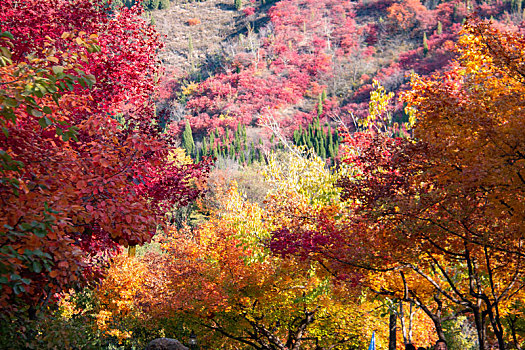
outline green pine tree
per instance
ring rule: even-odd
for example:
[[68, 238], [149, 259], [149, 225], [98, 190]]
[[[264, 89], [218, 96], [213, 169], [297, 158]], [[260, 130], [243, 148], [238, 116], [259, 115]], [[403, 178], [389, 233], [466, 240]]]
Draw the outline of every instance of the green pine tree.
[[255, 147], [253, 141], [250, 143], [250, 147], [248, 160], [249, 164], [252, 164], [255, 159]]
[[428, 54], [429, 49], [426, 33], [425, 31], [423, 38], [423, 52], [425, 56]]
[[201, 154], [202, 150], [199, 151], [198, 149], [195, 153], [196, 158], [195, 156], [195, 158], [196, 162], [200, 162], [201, 158]]
[[320, 151], [319, 156], [324, 159], [328, 158], [327, 157], [327, 154], [326, 149], [323, 143], [321, 143], [320, 146]]
[[242, 141], [241, 139], [242, 135], [241, 135], [242, 133], [240, 125], [239, 126], [236, 131], [235, 136], [234, 145], [235, 143], [236, 152], [238, 152], [241, 150], [242, 146]]
[[330, 147], [331, 144], [333, 147], [333, 137], [332, 130], [330, 125], [328, 125], [327, 136], [327, 147]]
[[170, 5], [170, 0], [160, 0], [160, 4], [158, 6], [159, 9], [169, 9]]
[[245, 156], [244, 152], [240, 152], [239, 161], [241, 164], [245, 164], [246, 162]]
[[186, 151], [189, 156], [193, 156], [194, 154], [195, 148], [195, 144], [193, 139], [192, 132], [190, 124], [188, 120], [186, 120], [186, 124], [185, 129], [182, 135], [182, 145], [183, 147]]
[[242, 124], [239, 122], [238, 122], [236, 130], [236, 135], [238, 132], [239, 136], [242, 136]]
[[323, 105], [322, 94], [319, 94], [318, 101], [317, 112], [317, 116], [320, 116], [323, 112]]
[[521, 14], [522, 12], [522, 0], [514, 0], [515, 2], [514, 7], [514, 11], [517, 13]]
[[111, 4], [111, 8], [113, 9], [117, 9], [123, 7], [125, 5], [123, 1], [121, 0], [113, 0]]
[[330, 144], [328, 148], [328, 156], [332, 159], [336, 158], [335, 157], [335, 152], [332, 144]]
[[257, 150], [258, 160], [261, 164], [264, 163], [264, 157], [262, 149], [263, 149], [263, 143], [262, 139], [259, 139], [258, 142], [258, 146]]
[[341, 140], [340, 137], [339, 133], [337, 129], [335, 129], [334, 134], [334, 152], [335, 156], [337, 156], [339, 151], [339, 145]]
[[299, 145], [300, 139], [300, 131], [301, 130], [297, 129], [295, 131], [294, 129], [293, 137], [294, 143], [295, 145]]
[[240, 153], [241, 151], [242, 150], [243, 150], [242, 144], [239, 142], [235, 142], [235, 149], [236, 153]]
[[203, 155], [208, 155], [208, 146], [206, 137], [204, 137], [203, 140], [202, 147]]
[[299, 145], [303, 145], [306, 146], [307, 144], [307, 131], [305, 130], [303, 130], [301, 137], [301, 144]]
[[319, 140], [320, 141], [322, 137], [321, 134], [322, 134], [322, 130], [320, 126], [319, 117], [317, 116], [314, 120], [313, 124], [313, 128], [314, 134], [313, 133], [314, 138]]
[[234, 5], [237, 11], [240, 11], [242, 7], [242, 0], [234, 0]]

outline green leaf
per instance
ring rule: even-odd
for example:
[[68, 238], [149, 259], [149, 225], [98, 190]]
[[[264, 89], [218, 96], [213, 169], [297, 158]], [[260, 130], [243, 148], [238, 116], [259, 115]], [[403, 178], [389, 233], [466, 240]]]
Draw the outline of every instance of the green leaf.
[[51, 108], [47, 106], [44, 106], [43, 108], [43, 112], [47, 114], [51, 114], [52, 112]]
[[45, 116], [38, 120], [39, 125], [43, 128], [47, 128], [45, 127], [52, 125], [53, 121], [46, 116]]
[[18, 104], [19, 104], [17, 100], [11, 98], [7, 98], [4, 103], [6, 105], [9, 107], [13, 107], [13, 108], [18, 106]]
[[68, 81], [66, 81], [66, 84], [69, 90], [69, 91], [73, 91], [74, 89], [73, 84]]
[[32, 282], [31, 281], [30, 279], [22, 278], [21, 280], [24, 284], [28, 285]]
[[53, 72], [57, 75], [63, 73], [64, 71], [64, 67], [62, 66], [53, 66], [52, 68]]
[[92, 74], [87, 74], [85, 77], [88, 82], [88, 83], [90, 86], [95, 83], [96, 83], [96, 79], [94, 75]]
[[39, 249], [37, 249], [33, 251], [33, 254], [36, 256], [42, 257], [44, 253]]
[[11, 273], [10, 278], [12, 281], [20, 280], [22, 278], [17, 274], [12, 274]]
[[47, 234], [45, 230], [36, 230], [33, 232], [36, 236], [41, 238], [46, 236], [46, 234]]
[[32, 226], [28, 223], [22, 223], [18, 226], [20, 226], [22, 230], [27, 231], [31, 230], [32, 228]]
[[8, 59], [12, 58], [11, 57], [11, 53], [8, 48], [4, 47], [0, 47], [0, 51], [1, 51], [3, 56]]
[[40, 273], [42, 270], [42, 266], [39, 261], [34, 261], [32, 265], [33, 269], [34, 272], [36, 273]]
[[45, 118], [40, 118], [42, 119], [39, 119], [38, 123], [42, 128], [46, 128], [47, 124], [45, 120]]
[[41, 111], [36, 109], [32, 109], [31, 112], [32, 115], [36, 117], [41, 117], [43, 115]]
[[13, 35], [9, 32], [7, 31], [3, 31], [5, 32], [0, 32], [0, 37], [6, 37], [12, 40], [14, 40], [14, 39]]

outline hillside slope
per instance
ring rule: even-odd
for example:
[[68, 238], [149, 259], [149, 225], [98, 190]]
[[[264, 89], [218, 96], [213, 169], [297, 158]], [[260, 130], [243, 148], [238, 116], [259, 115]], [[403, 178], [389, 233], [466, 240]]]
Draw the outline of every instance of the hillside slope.
[[[168, 10], [159, 10], [151, 12], [156, 28], [163, 36], [165, 47], [160, 56], [164, 64], [186, 71], [190, 70], [192, 65], [197, 66], [205, 60], [221, 54], [221, 51], [232, 45], [237, 34], [246, 30], [249, 22], [245, 14], [236, 10], [232, 1], [222, 0], [209, 0], [201, 2], [173, 3]], [[265, 16], [264, 12], [250, 16], [251, 22], [260, 20]], [[192, 50], [190, 54], [190, 46], [192, 46]]]
[[[521, 22], [520, 12], [507, 3], [481, 4], [475, 8], [457, 0], [424, 4], [417, 0], [284, 0], [262, 6], [256, 1], [246, 4], [242, 11], [236, 11], [232, 3], [221, 0], [210, 0], [205, 2], [173, 4], [170, 9], [153, 13], [158, 30], [165, 35], [166, 48], [161, 57], [167, 67], [157, 110], [161, 123], [178, 138], [188, 121], [198, 142], [215, 131], [214, 146], [228, 144], [240, 124], [248, 127], [255, 139], [262, 138], [263, 147], [275, 147], [268, 133], [261, 132], [261, 126], [267, 125], [269, 120], [278, 123], [283, 134], [289, 138], [316, 123], [334, 128], [342, 123], [351, 129], [355, 127], [356, 121], [368, 115], [368, 105], [375, 80], [395, 95], [388, 107], [392, 125], [400, 135], [407, 132], [403, 126], [408, 118], [398, 97], [400, 92], [407, 89], [411, 74], [427, 75], [444, 70], [455, 56], [455, 44], [467, 15], [474, 12], [485, 18], [493, 17], [501, 25], [512, 28]], [[242, 151], [236, 150], [234, 158], [243, 160]]]

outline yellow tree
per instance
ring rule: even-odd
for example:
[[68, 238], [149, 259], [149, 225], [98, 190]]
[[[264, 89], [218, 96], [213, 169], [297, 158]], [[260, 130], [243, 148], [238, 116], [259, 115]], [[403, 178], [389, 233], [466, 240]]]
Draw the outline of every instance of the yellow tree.
[[[419, 198], [412, 198], [401, 211], [410, 215], [412, 226], [425, 241], [425, 245], [433, 245], [447, 261], [443, 262], [434, 256], [429, 261], [445, 279], [443, 286], [434, 281], [435, 287], [440, 286], [443, 295], [456, 304], [462, 305], [472, 312], [478, 330], [480, 347], [484, 346], [486, 334], [485, 325], [487, 317], [500, 348], [505, 349], [505, 337], [501, 313], [509, 303], [515, 300], [522, 288], [523, 260], [525, 173], [525, 147], [523, 101], [525, 74], [523, 57], [525, 46], [524, 35], [513, 32], [502, 32], [492, 27], [490, 23], [471, 20], [465, 27], [458, 44], [460, 57], [449, 72], [426, 79], [414, 78], [412, 90], [404, 98], [417, 117], [414, 133], [420, 143], [426, 147], [423, 171], [413, 179], [419, 186]], [[454, 277], [463, 275], [466, 283], [456, 283]]]
[[[349, 230], [353, 236], [347, 241], [362, 244], [354, 232], [365, 231], [376, 247], [368, 258], [367, 268], [382, 272], [389, 283], [384, 283], [379, 291], [412, 300], [420, 305], [434, 321], [440, 339], [445, 335], [440, 330], [443, 313], [466, 313], [477, 327], [479, 347], [484, 349], [491, 334], [486, 330], [489, 323], [501, 350], [506, 346], [502, 315], [513, 300], [518, 299], [522, 289], [523, 257], [522, 243], [523, 231], [523, 148], [524, 144], [522, 107], [523, 83], [522, 57], [524, 40], [521, 34], [499, 32], [487, 23], [472, 21], [466, 25], [458, 45], [460, 54], [450, 71], [428, 78], [414, 78], [413, 89], [404, 95], [412, 118], [416, 118], [413, 139], [396, 139], [380, 133], [357, 133], [347, 140], [352, 151], [346, 161], [359, 170], [357, 176], [342, 178], [343, 197], [354, 202], [356, 206], [349, 216], [366, 225]], [[436, 301], [435, 310], [430, 310], [426, 302], [433, 294]], [[354, 264], [347, 253], [344, 258]]]
[[98, 314], [99, 329], [122, 338], [133, 337], [133, 326], [139, 323], [148, 324], [150, 331], [180, 338], [186, 336], [189, 328], [199, 333], [199, 342], [208, 348], [234, 349], [239, 348], [272, 349], [355, 349], [364, 347], [373, 330], [378, 331], [378, 344], [383, 344], [387, 323], [377, 322], [380, 304], [366, 299], [357, 285], [333, 282], [331, 277], [318, 263], [291, 256], [286, 258], [272, 254], [268, 246], [271, 231], [291, 217], [278, 210], [277, 204], [282, 202], [281, 208], [293, 208], [295, 203], [307, 212], [313, 208], [330, 208], [332, 199], [337, 197], [339, 190], [334, 186], [335, 178], [324, 166], [324, 162], [316, 156], [306, 157], [282, 154], [272, 156], [266, 174], [266, 182], [272, 189], [264, 207], [249, 202], [235, 186], [225, 189], [216, 188], [216, 200], [209, 220], [194, 229], [174, 230], [161, 239], [162, 247], [160, 255], [151, 253], [130, 263], [125, 257], [117, 260], [97, 294], [101, 305], [106, 305]]
[[[331, 221], [325, 213], [315, 216], [315, 211], [297, 227], [284, 227], [276, 232], [276, 249], [285, 253], [301, 251], [309, 256], [321, 256], [332, 271], [356, 273], [359, 269], [376, 272], [388, 282], [376, 287], [378, 292], [417, 303], [433, 320], [440, 338], [445, 337], [441, 327], [443, 313], [466, 313], [476, 325], [480, 347], [484, 348], [488, 338], [487, 321], [501, 349], [505, 348], [505, 336], [501, 316], [506, 307], [519, 297], [522, 287], [523, 190], [524, 147], [522, 102], [524, 73], [522, 60], [524, 39], [520, 34], [499, 32], [486, 23], [476, 22], [467, 24], [459, 43], [460, 57], [449, 72], [426, 79], [414, 79], [413, 90], [404, 95], [412, 118], [417, 118], [413, 139], [399, 139], [372, 129], [349, 136], [346, 161], [355, 171], [341, 177], [342, 197], [350, 204], [344, 213], [336, 210]], [[433, 298], [437, 302], [432, 310], [428, 307]]]
[[162, 296], [166, 303], [161, 309], [171, 309], [172, 315], [192, 319], [208, 347], [235, 348], [241, 344], [256, 349], [304, 349], [359, 348], [365, 339], [358, 336], [361, 330], [372, 323], [373, 315], [363, 315], [355, 298], [347, 291], [345, 286], [331, 286], [329, 277], [318, 266], [292, 258], [286, 259], [271, 254], [265, 244], [272, 226], [269, 212], [255, 204], [246, 201], [233, 186], [219, 197], [220, 209], [210, 220], [192, 233], [188, 232], [175, 233], [164, 242], [165, 258], [164, 269], [168, 273], [169, 293]]

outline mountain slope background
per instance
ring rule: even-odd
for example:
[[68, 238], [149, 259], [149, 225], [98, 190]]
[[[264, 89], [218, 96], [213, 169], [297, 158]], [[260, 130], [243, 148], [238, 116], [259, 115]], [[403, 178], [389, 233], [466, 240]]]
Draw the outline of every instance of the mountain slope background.
[[[169, 9], [150, 12], [152, 20], [164, 36], [165, 50], [160, 54], [166, 69], [157, 106], [159, 122], [176, 138], [181, 135], [187, 120], [191, 126], [200, 155], [212, 154], [211, 147], [223, 148], [228, 157], [228, 143], [233, 143], [235, 130], [241, 125], [248, 128], [249, 141], [266, 150], [278, 146], [265, 126], [276, 123], [285, 137], [292, 141], [294, 132], [305, 130], [318, 119], [325, 129], [330, 124], [332, 132], [343, 125], [349, 129], [356, 129], [358, 120], [367, 114], [369, 98], [374, 78], [388, 91], [397, 95], [390, 103], [392, 122], [401, 134], [408, 132], [404, 126], [408, 119], [397, 99], [399, 92], [407, 88], [412, 74], [429, 75], [446, 67], [455, 56], [454, 44], [467, 17], [475, 12], [477, 16], [494, 19], [501, 27], [516, 28], [522, 20], [521, 5], [514, 2], [474, 2], [451, 1], [447, 2], [410, 0], [336, 1], [285, 0], [273, 3], [244, 2], [238, 11], [233, 1], [210, 0], [202, 2], [172, 3]], [[236, 150], [232, 157], [237, 160], [252, 158], [249, 149]], [[207, 140], [207, 150], [202, 150], [203, 138], [216, 134], [213, 145]]]

